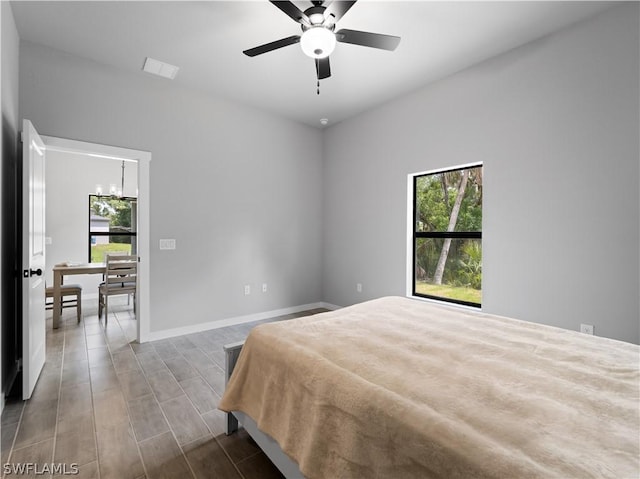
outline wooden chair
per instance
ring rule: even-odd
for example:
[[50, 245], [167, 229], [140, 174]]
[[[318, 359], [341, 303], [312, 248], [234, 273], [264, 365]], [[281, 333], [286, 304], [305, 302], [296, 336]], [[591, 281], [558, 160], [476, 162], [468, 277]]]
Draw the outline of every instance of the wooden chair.
[[[77, 321], [81, 322], [81, 303], [82, 287], [77, 284], [69, 284], [65, 285], [61, 285], [61, 314], [63, 308], [70, 308], [75, 307], [77, 311]], [[50, 286], [45, 288], [45, 304], [46, 310], [53, 310], [54, 287]], [[70, 299], [64, 299], [70, 296], [74, 297]], [[47, 300], [51, 299], [51, 301]]]
[[105, 280], [99, 287], [99, 308], [98, 315], [101, 319], [103, 308], [105, 312], [105, 326], [107, 325], [108, 319], [108, 300], [109, 296], [118, 295], [133, 295], [134, 299], [134, 315], [135, 313], [135, 298], [137, 286], [137, 262], [138, 260], [136, 255], [120, 255], [110, 254], [105, 257], [106, 269], [105, 276]]

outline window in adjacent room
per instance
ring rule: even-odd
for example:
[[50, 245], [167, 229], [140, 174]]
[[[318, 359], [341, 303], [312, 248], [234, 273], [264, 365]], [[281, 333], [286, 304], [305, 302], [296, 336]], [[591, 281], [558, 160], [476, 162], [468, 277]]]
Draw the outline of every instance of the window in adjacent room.
[[482, 299], [482, 164], [474, 164], [449, 169], [412, 175], [413, 183], [413, 269], [412, 280], [414, 296], [430, 298], [479, 307]]
[[89, 262], [104, 262], [106, 253], [136, 254], [137, 250], [136, 243], [136, 237], [137, 199], [130, 197], [121, 197], [89, 195]]

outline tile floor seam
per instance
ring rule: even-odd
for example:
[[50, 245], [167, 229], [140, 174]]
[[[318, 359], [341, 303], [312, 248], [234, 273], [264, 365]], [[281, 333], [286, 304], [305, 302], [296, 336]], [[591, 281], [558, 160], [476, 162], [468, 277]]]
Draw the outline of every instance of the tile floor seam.
[[[91, 379], [91, 369], [90, 364], [88, 364], [89, 374], [89, 385], [91, 405], [91, 415], [93, 427], [93, 432], [95, 447], [96, 464], [96, 468], [98, 476], [98, 479], [101, 479], [100, 462], [100, 457], [98, 447], [97, 427], [95, 415], [95, 404], [93, 390], [93, 385]], [[84, 312], [82, 317], [83, 321], [83, 328], [85, 332], [85, 341], [86, 339], [86, 324], [84, 320]], [[87, 358], [89, 361], [88, 354], [88, 349], [87, 352]], [[105, 340], [106, 343], [106, 337]], [[108, 352], [108, 346], [107, 349]]]
[[[15, 444], [18, 434], [18, 432], [22, 423], [22, 420], [24, 413], [26, 401], [22, 406], [20, 414], [11, 444], [9, 448], [9, 454], [6, 461], [8, 463], [10, 463], [13, 453]], [[3, 469], [2, 479], [5, 479], [6, 475]]]
[[[140, 444], [137, 439], [131, 416], [129, 405], [129, 401], [125, 398], [123, 393], [123, 398], [125, 402], [125, 407], [127, 408], [128, 424], [129, 428], [131, 429], [138, 454], [139, 459], [143, 469], [144, 473], [143, 477], [150, 479], [149, 473], [140, 448]], [[112, 359], [112, 364], [114, 364], [113, 359], [113, 354], [108, 340], [105, 333], [105, 341], [111, 357]], [[123, 390], [114, 365], [114, 369], [118, 383], [120, 386], [119, 390]], [[138, 364], [137, 358], [129, 342], [128, 346], [133, 354]], [[121, 330], [122, 329], [116, 315], [115, 320]], [[103, 329], [106, 331], [107, 326], [107, 322], [105, 321], [105, 325]], [[98, 317], [98, 324], [100, 324], [100, 317]], [[105, 320], [107, 315], [105, 311]]]
[[[157, 406], [161, 413], [176, 444], [179, 448], [180, 452], [192, 475], [193, 479], [197, 477], [182, 447], [179, 442], [175, 433], [164, 411], [161, 406], [160, 402], [156, 396], [155, 392], [149, 383], [147, 375], [132, 347], [131, 349], [136, 362], [140, 368], [143, 375], [150, 389]], [[138, 441], [136, 437], [136, 443], [140, 452], [140, 443], [144, 441]], [[166, 434], [167, 430], [155, 436], [156, 438], [162, 434]], [[145, 471], [149, 479], [147, 471], [145, 465]], [[146, 437], [145, 441], [151, 439]], [[183, 392], [186, 397], [186, 393], [183, 389]], [[141, 459], [144, 465], [144, 458]], [[127, 408], [128, 406], [128, 400], [127, 402]], [[178, 384], [180, 386], [179, 381]]]
[[193, 443], [209, 437], [213, 438], [214, 437], [212, 432], [207, 427], [208, 433], [201, 436], [195, 439], [191, 440], [183, 445], [184, 446], [186, 446]]
[[252, 454], [242, 459], [237, 461], [238, 466], [239, 465], [249, 460], [262, 453], [264, 452], [258, 447], [258, 450]]
[[226, 449], [218, 439], [218, 438], [214, 436], [214, 440], [215, 440], [222, 451], [234, 468], [238, 474], [241, 479], [246, 479], [244, 475], [240, 470], [236, 462], [231, 459], [230, 455]]
[[[53, 442], [51, 456], [51, 463], [53, 464], [55, 457], [57, 442], [57, 434], [59, 423], [60, 410], [60, 406], [62, 395], [62, 388], [64, 365], [64, 360], [66, 352], [66, 331], [63, 337], [63, 342], [61, 360], [61, 367], [59, 375], [60, 375], [58, 385], [58, 397], [56, 409], [56, 416], [53, 434]], [[82, 326], [84, 332], [84, 323]], [[46, 360], [46, 351], [45, 353], [45, 362]]]
[[26, 449], [24, 448], [31, 447], [36, 445], [40, 445], [45, 442], [53, 440], [52, 439], [52, 437], [48, 437], [48, 438], [36, 441], [37, 442], [30, 443], [15, 449], [16, 451], [19, 450]]

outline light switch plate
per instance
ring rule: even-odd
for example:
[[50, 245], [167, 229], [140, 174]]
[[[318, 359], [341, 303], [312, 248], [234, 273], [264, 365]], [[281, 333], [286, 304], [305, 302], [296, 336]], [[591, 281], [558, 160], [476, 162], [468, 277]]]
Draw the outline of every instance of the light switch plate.
[[160, 239], [159, 242], [159, 246], [160, 250], [175, 250], [176, 248], [176, 240], [174, 239]]

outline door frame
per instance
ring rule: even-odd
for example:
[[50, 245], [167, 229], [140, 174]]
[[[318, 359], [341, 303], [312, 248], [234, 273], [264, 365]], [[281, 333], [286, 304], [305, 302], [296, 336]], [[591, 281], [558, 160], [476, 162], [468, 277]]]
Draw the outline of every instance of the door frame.
[[150, 209], [149, 205], [150, 193], [150, 162], [152, 158], [151, 152], [62, 138], [40, 135], [47, 150], [79, 154], [97, 158], [108, 158], [116, 160], [129, 160], [136, 161], [138, 165], [138, 223], [137, 240], [138, 256], [140, 260], [138, 267], [138, 289], [137, 294], [138, 308], [136, 313], [137, 319], [137, 339], [139, 343], [148, 342], [150, 333]]

